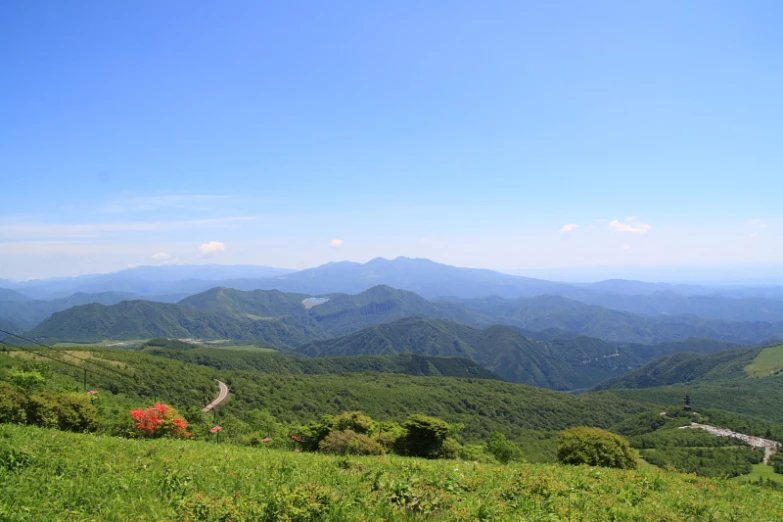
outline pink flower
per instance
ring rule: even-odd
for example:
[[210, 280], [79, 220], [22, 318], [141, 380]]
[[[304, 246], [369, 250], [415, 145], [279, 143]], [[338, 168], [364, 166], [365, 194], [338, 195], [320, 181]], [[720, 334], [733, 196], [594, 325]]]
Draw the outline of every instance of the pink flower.
[[267, 437], [263, 439], [262, 438], [262, 443], [267, 443], [272, 442], [272, 438], [268, 437]]
[[89, 396], [93, 396], [98, 394], [98, 391], [96, 390], [91, 390], [87, 392], [88, 397]]
[[224, 428], [222, 428], [222, 427], [218, 425], [219, 426], [215, 426], [209, 430], [211, 434], [212, 433], [216, 433]]

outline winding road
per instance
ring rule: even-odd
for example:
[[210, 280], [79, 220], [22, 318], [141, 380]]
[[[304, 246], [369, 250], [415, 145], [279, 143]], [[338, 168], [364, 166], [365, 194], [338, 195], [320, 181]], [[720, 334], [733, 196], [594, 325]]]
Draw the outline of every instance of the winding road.
[[219, 380], [215, 379], [219, 386], [219, 393], [216, 399], [215, 399], [201, 410], [206, 413], [210, 411], [228, 399], [229, 388], [226, 384]]

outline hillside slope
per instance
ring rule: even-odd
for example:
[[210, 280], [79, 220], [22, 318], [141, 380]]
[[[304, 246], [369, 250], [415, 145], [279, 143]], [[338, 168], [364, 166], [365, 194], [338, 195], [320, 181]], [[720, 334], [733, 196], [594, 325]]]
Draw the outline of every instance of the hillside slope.
[[574, 336], [543, 340], [532, 339], [519, 329], [509, 326], [497, 325], [483, 329], [476, 329], [455, 322], [417, 318], [408, 318], [391, 323], [378, 325], [338, 338], [314, 342], [296, 349], [297, 354], [320, 357], [375, 354], [393, 355], [408, 352], [433, 356], [470, 358], [508, 381], [562, 390], [582, 388], [592, 386], [612, 376], [617, 375], [663, 354], [691, 348], [712, 351], [724, 348], [722, 344], [709, 341], [693, 340], [688, 343], [671, 343], [659, 345], [623, 345], [581, 336]]

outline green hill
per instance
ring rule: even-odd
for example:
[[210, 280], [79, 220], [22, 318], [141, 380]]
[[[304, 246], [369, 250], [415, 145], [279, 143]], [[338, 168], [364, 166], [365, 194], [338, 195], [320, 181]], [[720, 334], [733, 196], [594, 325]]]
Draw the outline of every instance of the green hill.
[[294, 347], [321, 337], [318, 332], [291, 318], [265, 320], [253, 320], [223, 313], [208, 313], [181, 305], [143, 301], [126, 301], [110, 306], [93, 304], [71, 308], [54, 314], [48, 319], [29, 332], [30, 337], [47, 342], [65, 341], [78, 342], [94, 342], [106, 339], [140, 339], [162, 337], [218, 339], [244, 339], [260, 341], [283, 348]]
[[240, 317], [255, 318], [260, 317], [275, 318], [287, 316], [301, 316], [304, 310], [302, 303], [309, 295], [305, 294], [286, 293], [275, 290], [264, 290], [244, 291], [221, 287], [217, 287], [186, 298], [180, 301], [179, 304], [205, 312], [223, 313]]
[[749, 522], [779, 520], [783, 492], [688, 476], [648, 467], [630, 471], [574, 466], [531, 464], [492, 465], [454, 460], [430, 461], [391, 456], [351, 458], [193, 441], [167, 440], [132, 440], [51, 431], [37, 428], [2, 425], [0, 435], [13, 449], [9, 463], [0, 493], [0, 516], [8, 520], [99, 520], [108, 522], [186, 520], [250, 522], [279, 520], [335, 522], [353, 520], [415, 521], [522, 520], [655, 520], [677, 522], [703, 520]]
[[[319, 357], [371, 354], [396, 354], [410, 352], [424, 355], [468, 358], [509, 381], [562, 390], [590, 387], [612, 376], [618, 375], [663, 354], [688, 349], [690, 343], [670, 343], [659, 345], [621, 345], [581, 336], [564, 337], [550, 340], [534, 340], [514, 327], [498, 325], [479, 330], [458, 323], [431, 319], [407, 318], [393, 323], [378, 325], [338, 338], [314, 342], [296, 349], [297, 353]], [[720, 343], [692, 340], [692, 344], [696, 349], [715, 350], [725, 346]]]
[[95, 342], [106, 339], [140, 339], [156, 337], [248, 340], [261, 342], [283, 349], [290, 349], [313, 341], [359, 330], [368, 326], [391, 321], [414, 315], [481, 323], [476, 314], [451, 304], [430, 302], [413, 293], [380, 286], [356, 295], [338, 294], [327, 296], [327, 302], [307, 309], [302, 302], [308, 295], [284, 293], [274, 290], [243, 291], [225, 288], [215, 288], [173, 304], [144, 301], [126, 301], [110, 306], [91, 305], [74, 307], [54, 314], [29, 332], [35, 339], [53, 341]]
[[286, 353], [238, 351], [200, 347], [191, 345], [187, 350], [167, 342], [165, 347], [156, 345], [151, 341], [142, 349], [145, 353], [223, 370], [249, 370], [272, 374], [335, 374], [369, 372], [386, 373], [398, 373], [410, 375], [500, 379], [501, 378], [468, 359], [451, 357], [432, 357], [408, 353], [395, 356], [364, 356], [317, 358], [310, 358]]
[[769, 422], [783, 423], [783, 411], [780, 407], [780, 402], [783, 397], [783, 372], [758, 373], [759, 367], [765, 367], [783, 351], [779, 345], [771, 347], [748, 350], [734, 350], [707, 355], [679, 354], [657, 360], [617, 378], [602, 383], [594, 388], [607, 390], [625, 398], [662, 404], [680, 404], [686, 393], [690, 395], [696, 408], [712, 408], [750, 415]]
[[[216, 377], [229, 385], [233, 397], [221, 409], [221, 415], [247, 421], [250, 410], [265, 409], [285, 424], [305, 423], [325, 415], [360, 409], [375, 419], [401, 421], [414, 412], [435, 416], [453, 423], [464, 423], [465, 429], [462, 435], [466, 441], [482, 441], [493, 431], [503, 432], [517, 441], [536, 432], [529, 444], [530, 458], [552, 459], [553, 443], [547, 433], [583, 424], [607, 428], [634, 414], [647, 410], [650, 406], [605, 393], [577, 396], [498, 380], [380, 373], [372, 370], [370, 358], [313, 364], [309, 369], [315, 371], [330, 371], [339, 368], [343, 373], [265, 373], [259, 370], [268, 362], [268, 372], [286, 371], [292, 367], [291, 359], [260, 358], [254, 362], [244, 359], [247, 370], [218, 368], [221, 364], [215, 350], [169, 350], [165, 357], [149, 353], [106, 348], [80, 348], [78, 352], [66, 349], [49, 350], [47, 354], [77, 367], [44, 359], [34, 360], [35, 366], [51, 377], [46, 380], [52, 391], [82, 390], [83, 368], [90, 370], [87, 385], [102, 392], [101, 399], [107, 412], [113, 411], [113, 404], [129, 406], [152, 401], [154, 384], [158, 399], [182, 409], [201, 408], [217, 395]], [[0, 352], [0, 380], [4, 379], [6, 369], [20, 366], [32, 356], [24, 351]], [[398, 359], [402, 367], [423, 359]], [[191, 355], [200, 362], [214, 366], [186, 362]], [[436, 369], [440, 363], [433, 359], [427, 359]], [[359, 372], [351, 372], [353, 364]]]

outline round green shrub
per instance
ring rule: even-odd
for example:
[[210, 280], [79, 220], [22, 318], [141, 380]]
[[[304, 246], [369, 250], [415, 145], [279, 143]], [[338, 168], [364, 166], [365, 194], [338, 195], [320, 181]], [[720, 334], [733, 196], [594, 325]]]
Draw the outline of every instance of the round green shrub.
[[376, 441], [363, 434], [357, 433], [351, 430], [333, 431], [319, 443], [319, 450], [325, 453], [329, 453], [343, 455], [381, 455], [385, 453], [383, 446]]
[[627, 440], [620, 436], [599, 428], [583, 427], [574, 427], [561, 432], [558, 437], [557, 457], [560, 463], [577, 465], [583, 464], [624, 469], [635, 469], [637, 465], [637, 453], [630, 446]]

